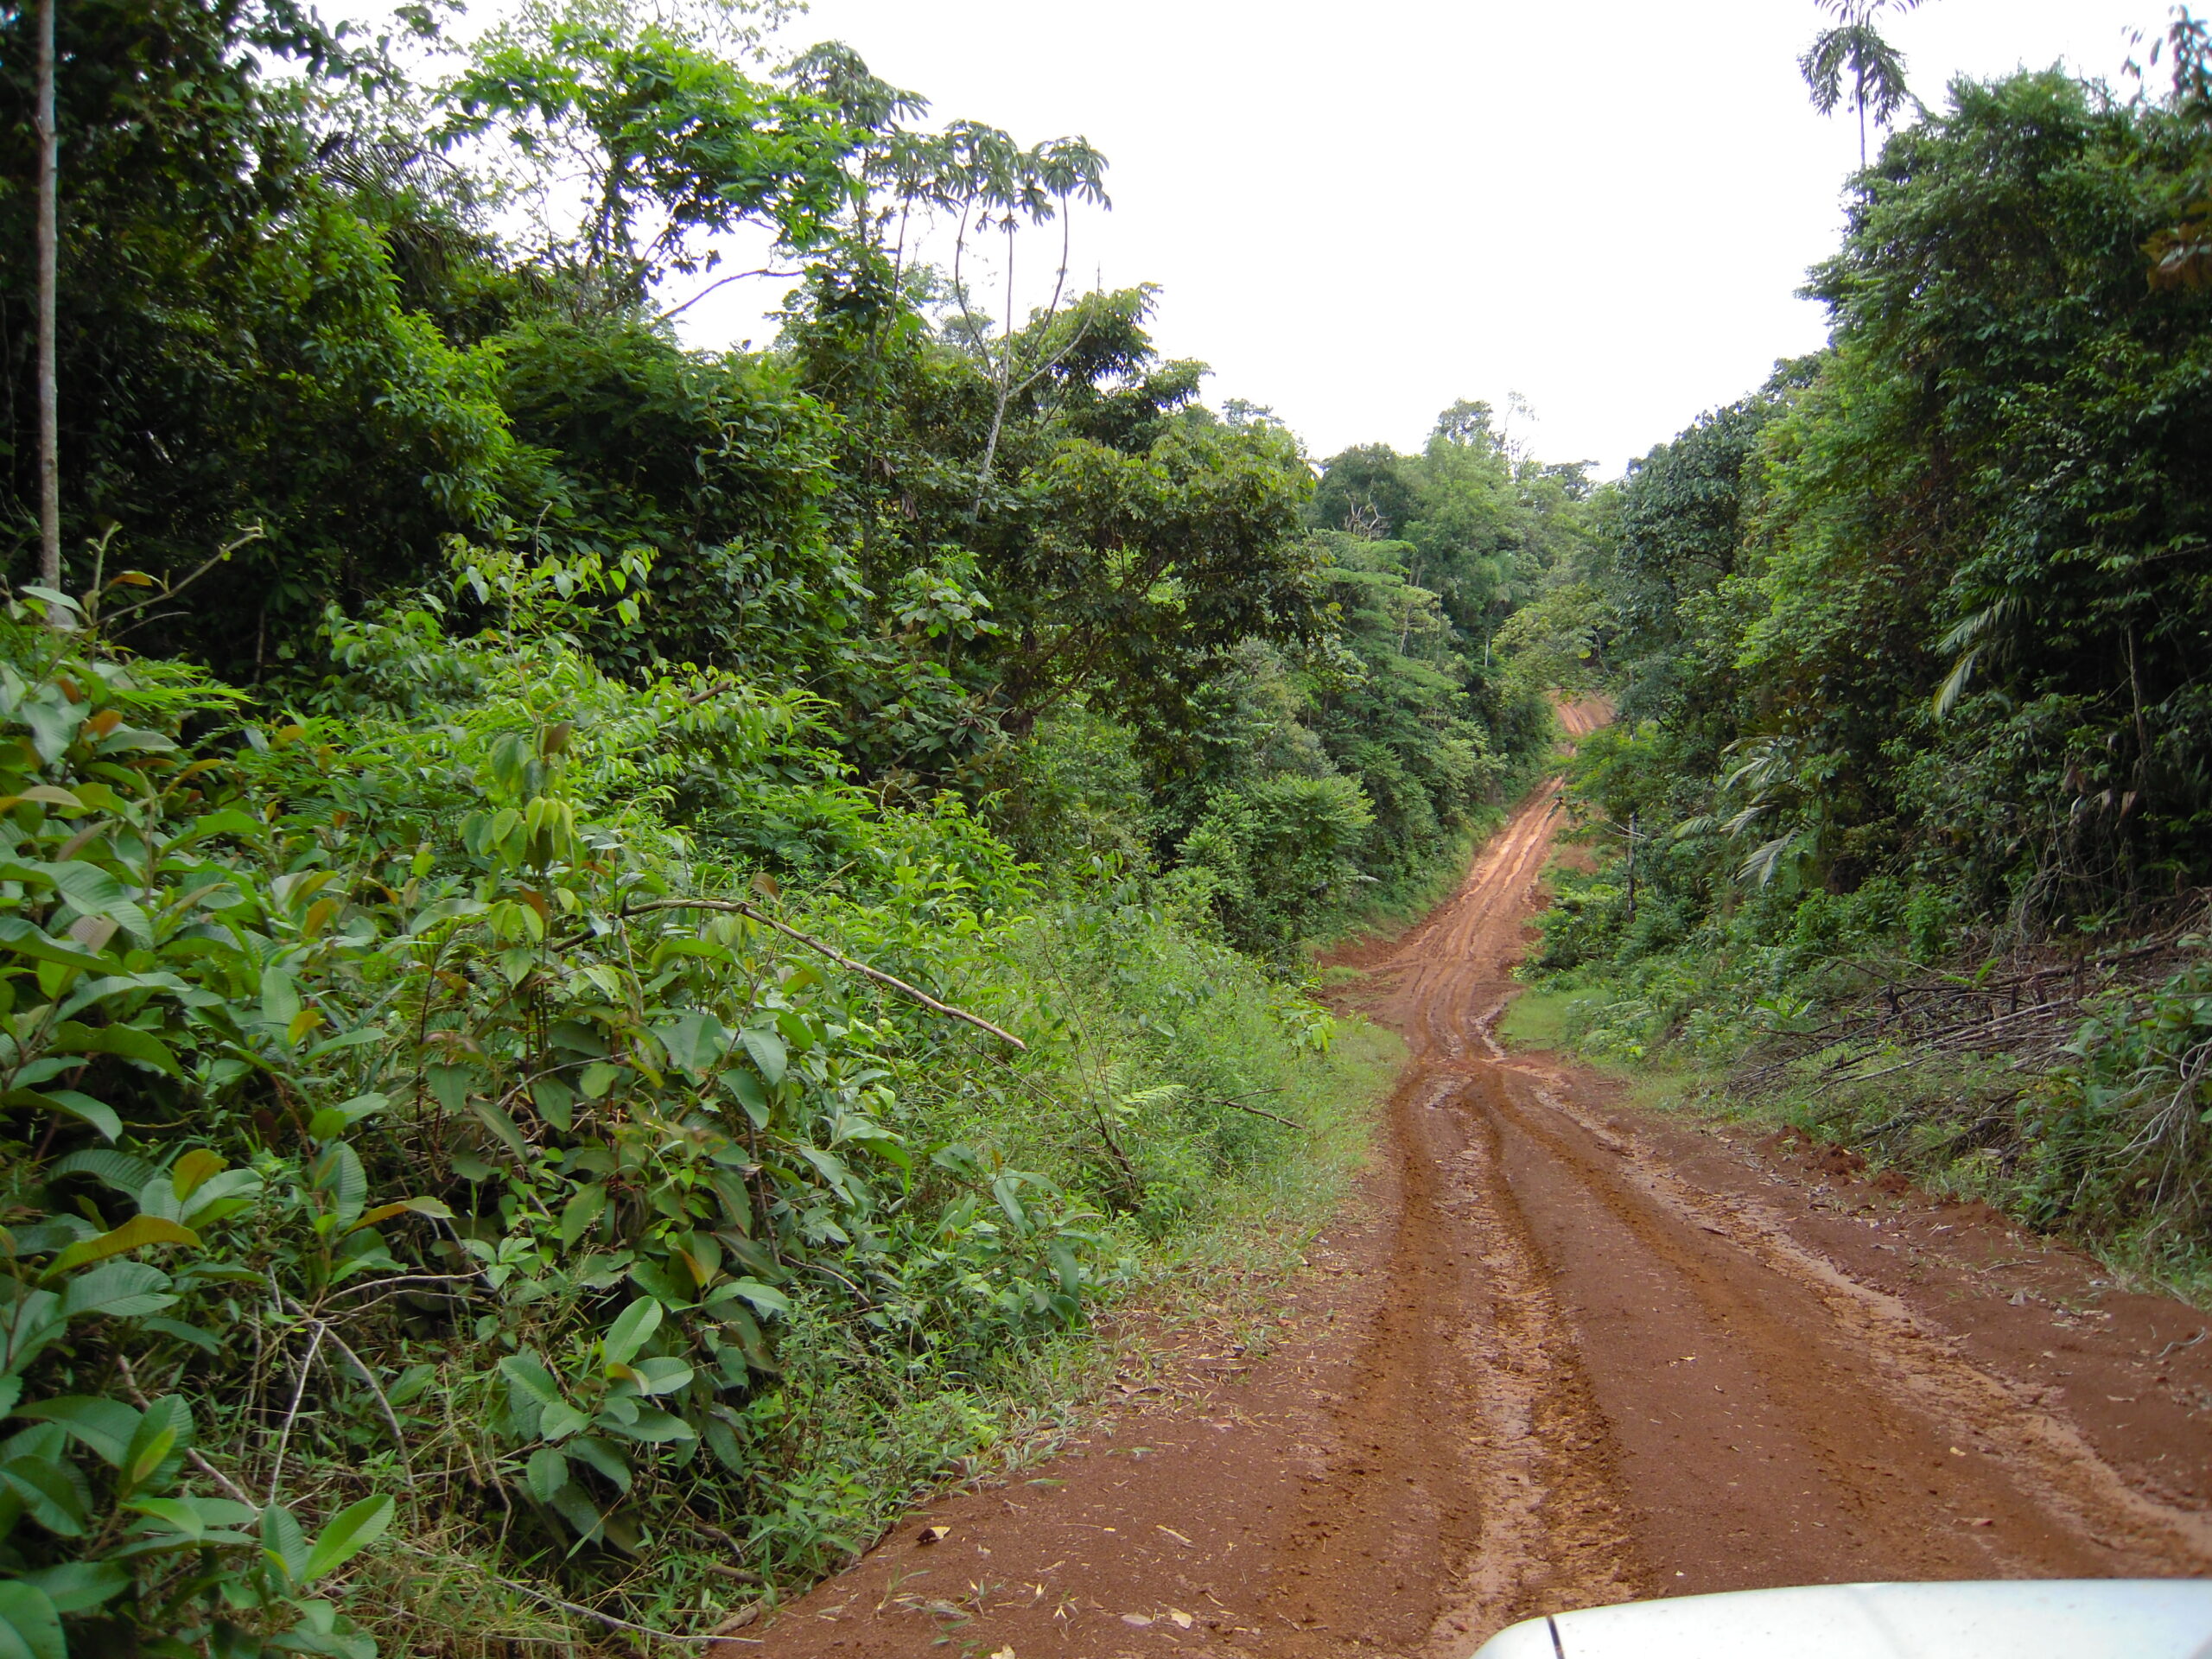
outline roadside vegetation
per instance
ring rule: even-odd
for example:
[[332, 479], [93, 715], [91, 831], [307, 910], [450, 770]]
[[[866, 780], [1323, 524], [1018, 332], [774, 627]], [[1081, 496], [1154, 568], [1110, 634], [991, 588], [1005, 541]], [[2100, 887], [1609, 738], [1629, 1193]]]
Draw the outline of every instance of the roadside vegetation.
[[2045, 71], [1950, 87], [1944, 105], [1888, 137], [1852, 188], [1845, 245], [1811, 279], [1834, 320], [1833, 344], [1650, 452], [1599, 505], [1607, 527], [1581, 589], [1523, 609], [1509, 626], [1575, 641], [1618, 700], [1618, 722], [1581, 742], [1570, 770], [1586, 858], [1552, 874], [1555, 899], [1529, 978], [1554, 994], [1545, 1016], [1588, 1053], [1708, 1075], [1737, 1109], [1765, 1111], [2202, 1294], [2212, 1259], [2212, 975], [2204, 899], [2212, 872], [2212, 545], [2207, 544], [2211, 308], [2202, 203], [2212, 161], [2205, 29], [2182, 13], [2164, 41], [2158, 77], [2117, 88]]
[[[1357, 1167], [1395, 1047], [1306, 995], [1312, 942], [1421, 902], [1544, 756], [1548, 661], [1506, 637], [1516, 612], [1593, 544], [1586, 473], [1536, 462], [1477, 404], [1448, 410], [1420, 456], [1361, 450], [1314, 476], [1294, 435], [1260, 409], [1201, 401], [1204, 367], [1153, 350], [1148, 289], [989, 307], [975, 261], [1059, 260], [1070, 210], [1105, 205], [1104, 160], [1078, 138], [1025, 143], [884, 84], [841, 46], [788, 52], [744, 10], [531, 4], [465, 52], [410, 9], [385, 39], [334, 31], [290, 3], [75, 3], [0, 10], [7, 245], [37, 240], [36, 31], [51, 20], [60, 164], [53, 374], [42, 373], [36, 261], [0, 265], [8, 442], [0, 489], [0, 1653], [476, 1655], [711, 1633], [849, 1559], [914, 1495], [1010, 1456], [1077, 1407], [1093, 1315], [1124, 1298], [1291, 1259]], [[687, 351], [671, 321], [738, 228], [770, 240], [791, 283], [777, 338], [761, 350]], [[914, 257], [924, 223], [958, 232], [953, 263]]]

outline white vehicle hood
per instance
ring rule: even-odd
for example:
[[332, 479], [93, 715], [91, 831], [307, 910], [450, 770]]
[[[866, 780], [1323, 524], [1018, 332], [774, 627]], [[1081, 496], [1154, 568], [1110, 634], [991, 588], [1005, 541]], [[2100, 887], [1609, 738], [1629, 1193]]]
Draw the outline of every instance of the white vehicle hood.
[[2212, 1659], [2212, 1580], [2057, 1580], [1953, 1583], [1879, 1583], [1811, 1586], [1702, 1595], [1592, 1608], [1525, 1621], [1502, 1631], [1476, 1651], [1481, 1659]]

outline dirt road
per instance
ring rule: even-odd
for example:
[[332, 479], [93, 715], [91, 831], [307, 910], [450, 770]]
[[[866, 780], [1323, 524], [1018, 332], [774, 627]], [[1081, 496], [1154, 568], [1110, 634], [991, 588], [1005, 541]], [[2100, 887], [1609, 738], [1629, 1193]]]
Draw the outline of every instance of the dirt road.
[[1538, 1612], [1632, 1598], [1792, 1583], [1883, 1579], [2199, 1574], [2212, 1572], [2212, 1341], [2188, 1342], [2210, 1322], [2179, 1304], [2115, 1293], [2085, 1261], [2026, 1242], [1990, 1216], [1855, 1179], [1836, 1154], [1821, 1162], [1625, 1106], [1611, 1084], [1539, 1058], [1503, 1055], [1490, 1036], [1557, 821], [1552, 795], [1540, 791], [1489, 846], [1456, 895], [1412, 933], [1370, 954], [1367, 1008], [1405, 1033], [1414, 1049], [1360, 1211], [1317, 1242], [1278, 1340], [1255, 1358], [1198, 1335], [1180, 1355], [1179, 1386], [1135, 1396], [1117, 1421], [1021, 1480], [941, 1502], [732, 1653], [1002, 1655], [1461, 1656], [1503, 1624]]

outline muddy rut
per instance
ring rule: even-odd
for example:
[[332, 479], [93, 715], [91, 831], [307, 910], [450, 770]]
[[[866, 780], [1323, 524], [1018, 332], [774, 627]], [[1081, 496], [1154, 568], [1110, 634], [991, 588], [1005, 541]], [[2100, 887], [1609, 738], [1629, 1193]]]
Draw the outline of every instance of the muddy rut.
[[1317, 1241], [1276, 1342], [1257, 1358], [1202, 1332], [1183, 1343], [1165, 1391], [1136, 1393], [1111, 1422], [1020, 1478], [948, 1497], [728, 1652], [1116, 1656], [1459, 1656], [1517, 1618], [1629, 1598], [1805, 1582], [1890, 1579], [2198, 1574], [2212, 1572], [2212, 1347], [2191, 1309], [2109, 1287], [2091, 1263], [2024, 1240], [1993, 1217], [1855, 1179], [1846, 1160], [1817, 1162], [1630, 1108], [1611, 1085], [1543, 1058], [1504, 1054], [1491, 1036], [1557, 823], [1554, 791], [1526, 802], [1432, 918], [1366, 960], [1366, 1011], [1403, 1032], [1412, 1049], [1358, 1211]]

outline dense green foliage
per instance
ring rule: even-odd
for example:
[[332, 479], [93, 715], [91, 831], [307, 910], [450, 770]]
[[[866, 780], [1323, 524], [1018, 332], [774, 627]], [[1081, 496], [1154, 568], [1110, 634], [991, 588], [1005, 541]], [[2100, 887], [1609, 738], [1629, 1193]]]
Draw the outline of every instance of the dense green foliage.
[[[768, 67], [745, 8], [528, 4], [464, 53], [412, 8], [392, 39], [334, 33], [288, 0], [99, 0], [60, 7], [62, 582], [32, 582], [36, 465], [28, 262], [0, 265], [0, 546], [12, 585], [0, 623], [0, 1648], [35, 1654], [486, 1653], [619, 1621], [689, 1632], [841, 1562], [910, 1497], [992, 1450], [1071, 1363], [1088, 1307], [1217, 1246], [1251, 1254], [1333, 1201], [1385, 1055], [1373, 1033], [1338, 1029], [1300, 988], [1302, 945], [1422, 893], [1535, 758], [1548, 731], [1541, 688], [1493, 639], [1590, 536], [1582, 473], [1535, 466], [1462, 405], [1420, 458], [1359, 451], [1315, 478], [1294, 435], [1261, 412], [1201, 404], [1202, 365], [1159, 357], [1144, 288], [985, 317], [966, 276], [913, 261], [906, 221], [935, 212], [1012, 249], [1105, 194], [1090, 147], [947, 122], [834, 45]], [[797, 274], [768, 349], [688, 351], [663, 309], [673, 278], [710, 279], [734, 229], [765, 235]], [[24, 245], [33, 210], [27, 10], [0, 7], [0, 233]], [[1396, 480], [1402, 524], [1343, 506], [1366, 474]]]
[[[380, 1573], [437, 1577], [404, 1552], [498, 1552], [587, 1587], [629, 1577], [632, 1614], [659, 1612], [736, 1536], [749, 1572], [802, 1575], [839, 1560], [911, 1485], [993, 1434], [992, 1391], [1095, 1292], [1249, 1199], [1363, 1085], [1331, 1060], [1327, 1018], [1122, 885], [1049, 902], [955, 799], [887, 814], [835, 774], [810, 702], [683, 677], [633, 686], [608, 678], [559, 625], [581, 612], [535, 569], [506, 573], [507, 627], [455, 639], [425, 607], [330, 626], [350, 709], [270, 724], [240, 696], [188, 669], [104, 659], [36, 625], [10, 624], [0, 687], [10, 760], [4, 934], [7, 1103], [19, 1148], [10, 1211], [8, 1404], [35, 1424], [7, 1443], [15, 1620], [52, 1608], [165, 1638], [174, 1650], [369, 1652], [373, 1639], [308, 1589], [406, 1501], [402, 1550]], [[759, 920], [779, 912], [842, 949], [1027, 1033], [1024, 1052], [879, 988]], [[801, 898], [715, 857], [798, 825], [841, 874]], [[409, 1651], [429, 1650], [446, 1610], [431, 1592], [377, 1621]], [[334, 1518], [293, 1552], [298, 1504]]]
[[[1963, 977], [2167, 928], [2212, 876], [2212, 554], [2205, 533], [2212, 501], [2212, 298], [2178, 261], [2212, 159], [2197, 35], [2183, 20], [2174, 94], [2130, 100], [2052, 72], [1953, 86], [1948, 108], [1895, 135], [1853, 188], [1844, 249], [1812, 278], [1834, 321], [1832, 346], [1645, 456], [1619, 488], [1601, 570], [1601, 645], [1620, 689], [1620, 724], [1583, 745], [1575, 789], [1606, 849], [1599, 874], [1562, 876], [1544, 962], [1612, 990], [1586, 1008], [1615, 1048], [1642, 1053], [1668, 1041], [1718, 1060], [1791, 1032], [1813, 1032], [1875, 984], [1955, 968]], [[1829, 1092], [1830, 1127], [1935, 1168], [1972, 1163], [1970, 1182], [2038, 1218], [2183, 1259], [2212, 1228], [2212, 1141], [2204, 1128], [2202, 971], [2189, 968], [2163, 990], [2116, 985], [2058, 1068], [2024, 1084], [1995, 1033], [1967, 1058], [1915, 1065], [1878, 1089]]]

